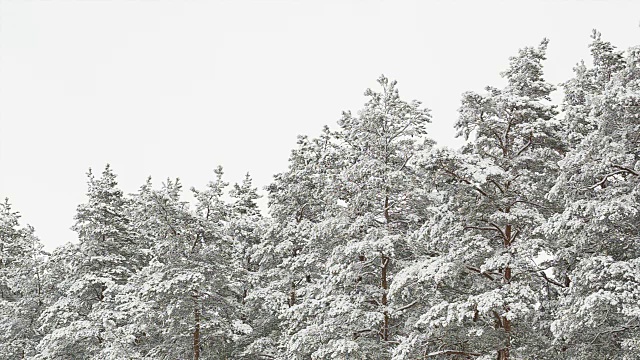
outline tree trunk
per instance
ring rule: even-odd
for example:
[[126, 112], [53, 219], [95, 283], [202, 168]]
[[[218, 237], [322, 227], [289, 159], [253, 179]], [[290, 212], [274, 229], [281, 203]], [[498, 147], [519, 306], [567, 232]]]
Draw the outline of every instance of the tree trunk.
[[[381, 286], [383, 291], [382, 296], [381, 303], [383, 307], [383, 314], [384, 318], [383, 322], [382, 337], [384, 341], [388, 341], [390, 337], [389, 330], [389, 326], [390, 321], [388, 309], [388, 300], [387, 296], [388, 288], [388, 281], [387, 276], [390, 260], [391, 259], [381, 252]], [[389, 196], [386, 194], [384, 204], [384, 215], [387, 227], [389, 227], [390, 223], [389, 204]], [[387, 193], [390, 190], [386, 189]]]
[[289, 307], [291, 307], [295, 305], [296, 301], [296, 287], [295, 282], [292, 281], [290, 290]]
[[389, 321], [390, 323], [389, 313], [387, 308], [388, 304], [388, 300], [387, 296], [388, 288], [387, 271], [389, 264], [390, 258], [381, 253], [382, 268], [381, 273], [381, 286], [383, 290], [382, 296], [381, 303], [384, 309], [383, 312], [384, 319], [383, 322], [382, 337], [384, 341], [388, 341], [390, 336], [389, 331]]
[[497, 360], [508, 360], [509, 358], [509, 349], [508, 347], [498, 351], [498, 353]]
[[[505, 343], [505, 347], [499, 350], [497, 360], [508, 360], [510, 357], [511, 335], [511, 322], [506, 316], [502, 316], [502, 326], [505, 332], [506, 336]], [[505, 235], [504, 244], [505, 248], [509, 248], [511, 244], [512, 234], [512, 225], [507, 223], [505, 230]], [[504, 270], [503, 282], [506, 284], [510, 283], [512, 275], [511, 273], [511, 269], [508, 265]], [[505, 311], [509, 311], [509, 307], [505, 307]], [[509, 210], [507, 207], [506, 211], [508, 214]]]
[[200, 315], [201, 317], [199, 302], [199, 294], [197, 290], [195, 290], [192, 296], [194, 303], [194, 321], [193, 344], [193, 360], [199, 360], [200, 354]]

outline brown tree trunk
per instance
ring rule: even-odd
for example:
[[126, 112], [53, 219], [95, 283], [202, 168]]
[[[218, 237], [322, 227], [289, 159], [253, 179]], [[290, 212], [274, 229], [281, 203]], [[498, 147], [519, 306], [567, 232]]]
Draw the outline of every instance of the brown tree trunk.
[[[498, 350], [498, 360], [508, 360], [510, 357], [511, 335], [511, 322], [506, 316], [502, 316], [502, 326], [506, 334], [505, 344], [505, 348]], [[512, 225], [507, 223], [505, 230], [505, 235], [504, 244], [505, 248], [509, 248], [511, 244], [512, 235]], [[503, 282], [507, 285], [510, 281], [512, 276], [511, 269], [508, 265], [504, 270]], [[510, 309], [506, 306], [505, 309], [507, 311]], [[506, 211], [508, 214], [509, 210], [507, 207]]]
[[193, 345], [193, 360], [199, 360], [200, 354], [200, 317], [199, 294], [197, 290], [195, 290], [192, 296], [194, 303], [194, 322]]
[[291, 285], [289, 303], [289, 307], [291, 307], [295, 305], [296, 301], [296, 287], [295, 282], [292, 282]]
[[384, 318], [383, 323], [382, 337], [384, 341], [388, 341], [390, 336], [389, 331], [389, 321], [390, 323], [389, 313], [387, 309], [388, 301], [387, 295], [388, 287], [387, 275], [387, 271], [389, 264], [390, 259], [382, 253], [381, 258], [382, 263], [381, 278], [381, 286], [383, 290], [382, 296], [381, 303], [384, 308], [383, 313]]
[[509, 348], [505, 348], [498, 351], [498, 353], [497, 360], [508, 360], [509, 358]]
[[[388, 341], [390, 337], [389, 329], [390, 325], [390, 319], [388, 309], [388, 299], [387, 295], [388, 289], [388, 279], [387, 279], [389, 263], [390, 263], [390, 258], [383, 253], [381, 253], [381, 286], [383, 291], [382, 296], [381, 303], [384, 309], [383, 312], [383, 322], [382, 337], [384, 341]], [[387, 194], [384, 203], [384, 216], [388, 228], [390, 224], [389, 203], [389, 198]]]

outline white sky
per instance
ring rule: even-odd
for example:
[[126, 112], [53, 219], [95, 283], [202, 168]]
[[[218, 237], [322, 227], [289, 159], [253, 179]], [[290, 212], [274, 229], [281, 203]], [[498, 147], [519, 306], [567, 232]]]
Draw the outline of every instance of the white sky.
[[480, 91], [487, 85], [503, 85], [498, 75], [521, 46], [537, 45], [544, 36], [550, 39], [546, 69], [547, 79], [556, 84], [571, 77], [573, 65], [581, 59], [590, 60], [587, 47], [593, 27], [621, 49], [640, 43], [640, 1], [203, 1], [0, 1], [0, 198], [9, 197], [24, 223], [31, 223], [48, 250], [77, 237], [70, 229], [77, 205], [85, 200], [87, 168], [100, 172], [108, 161], [113, 167], [125, 192], [135, 192], [150, 174], [158, 185], [168, 177], [181, 177], [187, 195], [189, 186], [203, 187], [212, 176], [217, 164], [223, 165], [229, 182], [239, 182], [248, 170], [260, 189], [270, 182], [273, 174], [284, 170], [298, 134], [317, 135], [324, 123], [334, 127], [343, 110], [358, 110], [365, 101], [363, 93], [382, 73], [398, 81], [401, 97], [421, 100], [432, 112], [431, 136], [441, 144], [458, 146], [452, 132], [461, 93], [468, 90]]

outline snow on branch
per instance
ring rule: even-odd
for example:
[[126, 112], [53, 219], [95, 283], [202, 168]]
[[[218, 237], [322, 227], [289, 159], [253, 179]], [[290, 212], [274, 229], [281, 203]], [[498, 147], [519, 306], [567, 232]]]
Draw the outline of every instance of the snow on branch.
[[439, 356], [442, 355], [455, 355], [474, 356], [481, 356], [481, 354], [477, 353], [464, 351], [456, 350], [441, 350], [439, 351], [438, 351], [426, 354], [426, 358]]

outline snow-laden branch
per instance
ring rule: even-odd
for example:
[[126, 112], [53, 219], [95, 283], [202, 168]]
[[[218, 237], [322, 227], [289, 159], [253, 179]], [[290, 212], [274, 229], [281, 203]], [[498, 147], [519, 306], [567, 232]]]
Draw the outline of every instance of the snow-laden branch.
[[614, 168], [617, 168], [621, 170], [611, 172], [605, 175], [601, 180], [594, 184], [586, 188], [583, 189], [586, 190], [590, 190], [595, 188], [599, 186], [603, 186], [608, 179], [613, 176], [622, 174], [626, 174], [628, 173], [636, 176], [640, 175], [635, 171], [628, 168], [616, 165], [613, 165]]
[[484, 231], [496, 231], [501, 232], [493, 227], [488, 227], [474, 226], [466, 225], [468, 226], [464, 226], [464, 230], [472, 229]]
[[[484, 276], [490, 280], [494, 280], [494, 278], [489, 274], [491, 273], [481, 271], [480, 269], [469, 265], [465, 265], [465, 267], [469, 270], [476, 272]], [[498, 274], [493, 274], [496, 275], [500, 275]]]
[[453, 171], [443, 167], [443, 170], [447, 173], [460, 181], [465, 183], [469, 185], [475, 190], [479, 192], [481, 194], [486, 197], [490, 197], [489, 196], [486, 192], [476, 185], [467, 179], [464, 178]]
[[640, 326], [639, 324], [634, 324], [628, 323], [624, 325], [622, 325], [618, 328], [611, 329], [603, 331], [597, 333], [590, 343], [592, 345], [597, 341], [600, 336], [605, 335], [609, 335], [621, 332], [625, 332], [634, 329], [639, 328]]
[[480, 220], [484, 222], [485, 222], [491, 226], [478, 226], [468, 225], [464, 226], [465, 230], [469, 229], [473, 229], [483, 231], [495, 231], [499, 233], [503, 240], [510, 241], [513, 239], [507, 239], [507, 235], [506, 234], [501, 228], [501, 227], [496, 224], [492, 222], [489, 222], [485, 220]]
[[525, 151], [532, 145], [532, 134], [530, 134], [528, 138], [528, 142], [517, 152], [516, 156], [519, 156]]
[[426, 354], [426, 358], [439, 356], [442, 355], [455, 355], [474, 356], [481, 356], [481, 354], [479, 353], [470, 352], [457, 350], [441, 350], [439, 351], [438, 351]]
[[505, 191], [502, 186], [499, 185], [495, 180], [491, 179], [488, 180], [495, 185], [500, 191], [500, 192], [504, 194], [505, 192]]
[[631, 169], [630, 168], [618, 165], [612, 165], [612, 167], [622, 170], [623, 170], [629, 173], [634, 175], [635, 176], [640, 176], [640, 173]]
[[548, 282], [557, 286], [564, 287], [562, 288], [566, 287], [565, 285], [555, 280], [548, 277], [544, 271], [541, 271], [540, 274], [542, 278]]
[[404, 306], [394, 310], [393, 312], [396, 313], [401, 312], [410, 308], [414, 306], [418, 303], [418, 301], [414, 301]]

